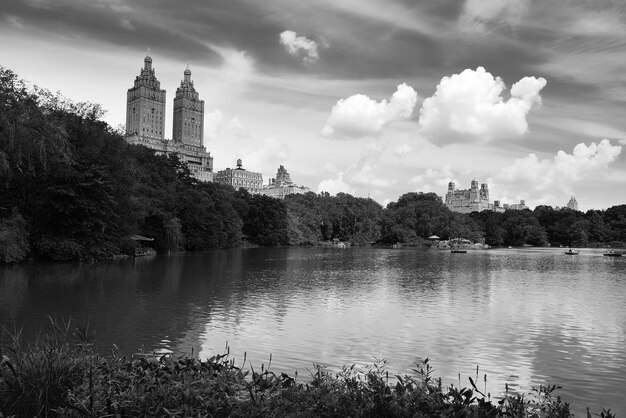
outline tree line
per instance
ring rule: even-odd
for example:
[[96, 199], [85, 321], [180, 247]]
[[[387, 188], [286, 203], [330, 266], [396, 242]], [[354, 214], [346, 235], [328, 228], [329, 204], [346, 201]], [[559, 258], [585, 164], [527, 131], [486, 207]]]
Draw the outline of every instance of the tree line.
[[73, 101], [36, 87], [30, 88], [10, 70], [0, 67], [0, 262], [17, 262], [27, 258], [54, 260], [99, 260], [130, 252], [134, 244], [128, 237], [136, 234], [153, 238], [152, 246], [158, 251], [199, 250], [240, 246], [245, 242], [263, 246], [312, 245], [335, 239], [358, 245], [385, 245], [399, 243], [418, 246], [426, 243], [429, 236], [438, 235], [443, 239], [462, 237], [492, 245], [556, 245], [581, 246], [614, 244], [626, 241], [626, 204], [601, 211], [593, 210], [586, 212], [540, 206], [533, 210], [463, 214], [451, 212], [435, 193], [407, 193], [384, 208], [373, 200], [342, 193], [332, 196], [327, 193], [292, 195], [280, 200], [219, 184], [198, 182], [183, 162], [173, 155], [159, 155], [145, 147], [126, 143], [121, 134], [101, 120], [103, 113], [99, 105]]

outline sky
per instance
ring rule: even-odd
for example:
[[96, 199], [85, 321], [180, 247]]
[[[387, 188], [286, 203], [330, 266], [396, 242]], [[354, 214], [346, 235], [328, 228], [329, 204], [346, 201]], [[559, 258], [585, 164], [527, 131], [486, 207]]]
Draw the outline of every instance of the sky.
[[100, 103], [107, 112], [103, 119], [114, 127], [125, 124], [126, 96], [149, 51], [161, 88], [167, 90], [166, 137], [171, 139], [173, 99], [188, 64], [205, 109], [204, 145], [214, 158], [214, 171], [234, 167], [239, 157], [248, 171], [262, 172], [265, 184], [283, 164], [294, 181], [316, 192], [343, 193], [372, 198], [384, 205], [408, 192], [433, 192], [443, 197], [451, 180], [458, 189], [468, 189], [472, 180], [488, 184], [492, 201], [564, 207], [573, 195], [582, 211], [626, 204], [626, 63], [626, 3], [622, 0], [272, 0], [92, 0], [3, 0], [0, 12], [0, 65], [17, 73], [20, 78], [74, 100]]

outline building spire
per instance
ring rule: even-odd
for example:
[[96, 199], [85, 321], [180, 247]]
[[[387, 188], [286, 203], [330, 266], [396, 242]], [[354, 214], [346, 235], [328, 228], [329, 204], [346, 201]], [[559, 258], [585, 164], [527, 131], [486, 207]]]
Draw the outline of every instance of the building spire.
[[185, 68], [184, 75], [184, 82], [186, 83], [190, 83], [191, 81], [191, 72], [189, 67], [189, 63], [187, 60], [186, 70]]
[[152, 68], [152, 59], [150, 55], [150, 49], [148, 46], [147, 53], [147, 54], [144, 60], [144, 69], [147, 70], [151, 70]]

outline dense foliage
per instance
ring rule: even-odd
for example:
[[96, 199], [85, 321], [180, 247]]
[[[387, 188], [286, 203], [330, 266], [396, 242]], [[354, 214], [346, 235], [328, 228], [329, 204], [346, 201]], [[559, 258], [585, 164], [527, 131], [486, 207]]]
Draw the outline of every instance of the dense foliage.
[[[0, 332], [0, 358], [0, 417], [25, 416], [94, 417], [113, 416], [294, 417], [298, 416], [317, 417], [501, 417], [572, 418], [569, 405], [554, 394], [556, 386], [541, 386], [528, 394], [509, 393], [508, 387], [499, 399], [492, 399], [487, 390], [487, 375], [468, 378], [469, 387], [442, 387], [441, 380], [435, 379], [428, 359], [416, 365], [411, 374], [392, 375], [385, 368], [383, 360], [361, 371], [354, 366], [345, 366], [339, 373], [332, 373], [317, 365], [304, 380], [271, 370], [271, 364], [258, 370], [240, 368], [225, 354], [202, 360], [187, 356], [153, 355], [136, 356], [129, 359], [114, 352], [106, 357], [94, 353], [87, 329], [72, 329], [71, 324], [51, 322], [52, 328], [33, 345], [24, 346], [19, 334], [10, 335]], [[603, 410], [598, 416], [613, 418], [611, 411]]]
[[28, 257], [56, 260], [97, 260], [133, 251], [134, 242], [126, 238], [137, 234], [154, 239], [152, 246], [159, 251], [198, 250], [239, 246], [244, 242], [266, 246], [289, 245], [313, 245], [334, 240], [349, 242], [355, 245], [384, 244], [424, 245], [432, 234], [445, 239], [460, 237], [494, 246], [513, 245], [622, 246], [626, 238], [626, 205], [615, 206], [604, 211], [592, 210], [587, 213], [541, 206], [533, 210], [463, 214], [450, 212], [435, 193], [407, 193], [384, 208], [372, 199], [355, 197], [342, 193], [332, 197], [328, 193], [295, 195], [279, 200], [213, 183], [200, 183], [192, 177], [186, 165], [173, 155], [158, 155], [146, 147], [127, 144], [119, 133], [100, 120], [103, 112], [98, 105], [74, 102], [38, 88], [29, 88], [11, 71], [0, 67], [0, 262], [16, 262]]

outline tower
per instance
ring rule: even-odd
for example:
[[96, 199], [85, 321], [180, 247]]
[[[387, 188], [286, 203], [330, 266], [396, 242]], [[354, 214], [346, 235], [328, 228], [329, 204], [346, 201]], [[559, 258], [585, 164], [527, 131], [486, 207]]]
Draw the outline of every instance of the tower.
[[569, 201], [566, 206], [568, 208], [574, 210], [578, 210], [578, 204], [576, 198], [573, 196], [572, 195]]
[[280, 165], [277, 171], [276, 179], [275, 181], [276, 185], [281, 186], [287, 186], [291, 184], [292, 184], [292, 182], [289, 174], [282, 164]]
[[479, 202], [479, 196], [478, 183], [479, 182], [474, 179], [471, 183], [470, 192], [470, 204]]
[[143, 142], [147, 142], [151, 140], [164, 140], [166, 90], [160, 89], [160, 83], [155, 75], [155, 71], [152, 67], [152, 59], [148, 53], [144, 60], [144, 67], [140, 70], [140, 74], [135, 78], [134, 86], [127, 91], [126, 134], [127, 137], [133, 137]]
[[448, 187], [447, 192], [445, 196], [445, 204], [448, 205], [452, 205], [452, 203], [455, 191], [455, 184], [452, 180], [448, 183]]
[[173, 141], [180, 144], [201, 147], [203, 143], [204, 107], [204, 101], [199, 100], [199, 95], [194, 87], [189, 66], [184, 70], [184, 78], [181, 82], [180, 86], [176, 91], [176, 95], [174, 100], [173, 121]]
[[482, 183], [481, 185], [480, 196], [481, 200], [487, 202], [488, 204], [489, 198], [489, 193], [488, 184], [486, 183]]

